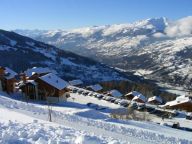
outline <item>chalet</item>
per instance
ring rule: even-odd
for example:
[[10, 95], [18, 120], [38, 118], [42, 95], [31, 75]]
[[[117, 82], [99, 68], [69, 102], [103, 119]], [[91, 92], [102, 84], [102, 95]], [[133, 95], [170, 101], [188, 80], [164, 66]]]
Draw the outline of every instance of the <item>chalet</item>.
[[28, 81], [24, 82], [24, 86], [21, 86], [22, 91], [26, 94], [28, 98], [38, 100], [47, 100], [53, 102], [65, 101], [68, 96], [68, 87], [67, 89], [68, 83], [54, 74], [52, 73], [48, 73], [48, 74], [41, 76], [34, 80], [26, 80]]
[[122, 93], [115, 89], [110, 91], [107, 93], [107, 95], [115, 97], [121, 97], [122, 95]]
[[0, 91], [6, 91], [8, 93], [13, 93], [15, 90], [16, 77], [15, 79], [16, 76], [18, 74], [9, 68], [5, 67], [0, 67]]
[[84, 83], [80, 80], [78, 79], [70, 81], [69, 80], [69, 84], [73, 86], [80, 86]]
[[34, 67], [30, 69], [28, 69], [23, 73], [26, 75], [27, 79], [34, 80], [39, 77], [47, 74], [53, 72], [48, 68], [38, 67]]
[[183, 95], [184, 96], [180, 96], [176, 98], [176, 100], [168, 102], [163, 106], [166, 108], [181, 110], [184, 110], [190, 112], [192, 112], [192, 98], [191, 96]]
[[146, 101], [146, 97], [143, 95], [141, 94], [136, 96], [131, 100], [133, 101], [141, 103], [145, 103]]
[[36, 100], [40, 100], [40, 98], [38, 96], [38, 87], [36, 86], [38, 86], [36, 82], [33, 80], [23, 80], [23, 81], [19, 83], [19, 87], [22, 91], [24, 95], [25, 93], [25, 98], [30, 99]]
[[126, 99], [131, 100], [136, 96], [138, 95], [142, 95], [142, 94], [136, 91], [133, 91], [129, 93], [124, 96]]
[[101, 85], [97, 84], [89, 86], [88, 85], [87, 89], [95, 92], [101, 92], [103, 88]]
[[163, 101], [161, 97], [159, 96], [154, 96], [149, 98], [148, 99], [148, 103], [156, 105], [159, 105], [163, 103]]

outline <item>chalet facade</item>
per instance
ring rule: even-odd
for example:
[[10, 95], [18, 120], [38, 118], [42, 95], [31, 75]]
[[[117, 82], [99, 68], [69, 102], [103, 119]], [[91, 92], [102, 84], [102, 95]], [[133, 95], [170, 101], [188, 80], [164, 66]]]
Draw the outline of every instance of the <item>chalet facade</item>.
[[17, 73], [10, 69], [6, 67], [0, 67], [0, 91], [4, 91], [8, 93], [12, 93], [15, 92], [15, 88], [16, 78], [15, 78], [17, 75]]
[[184, 110], [188, 112], [192, 112], [192, 97], [190, 96], [182, 95], [184, 96], [180, 96], [176, 98], [176, 100], [168, 102], [163, 106], [166, 108], [174, 109], [179, 110]]
[[65, 101], [68, 96], [68, 91], [69, 91], [67, 87], [68, 85], [68, 83], [60, 78], [54, 74], [53, 73], [49, 73], [34, 79], [36, 80], [25, 80], [27, 81], [23, 83], [23, 86], [21, 85], [22, 92], [30, 99], [39, 100], [47, 100], [51, 102], [54, 102]]
[[162, 104], [163, 102], [162, 98], [159, 96], [154, 96], [149, 98], [148, 97], [148, 102], [149, 104], [158, 105]]

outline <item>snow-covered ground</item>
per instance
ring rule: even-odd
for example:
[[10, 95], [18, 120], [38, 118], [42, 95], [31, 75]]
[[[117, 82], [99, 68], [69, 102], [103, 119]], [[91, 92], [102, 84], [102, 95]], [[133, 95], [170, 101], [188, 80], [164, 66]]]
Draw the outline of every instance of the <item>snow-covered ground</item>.
[[[71, 94], [71, 98], [66, 102], [58, 105], [52, 106], [52, 122], [48, 122], [48, 112], [47, 105], [35, 103], [28, 103], [17, 100], [15, 96], [11, 98], [7, 95], [0, 92], [0, 143], [34, 143], [38, 144], [51, 143], [60, 143], [83, 144], [96, 144], [109, 143], [109, 144], [136, 143], [187, 143], [185, 144], [192, 143], [192, 133], [158, 125], [158, 124], [152, 122], [148, 122], [126, 121], [113, 119], [109, 117], [109, 113], [111, 109], [116, 109], [120, 107], [120, 106], [103, 101], [92, 97], [75, 94]], [[96, 110], [92, 108], [87, 107], [86, 102], [95, 103], [107, 108], [106, 110]]]

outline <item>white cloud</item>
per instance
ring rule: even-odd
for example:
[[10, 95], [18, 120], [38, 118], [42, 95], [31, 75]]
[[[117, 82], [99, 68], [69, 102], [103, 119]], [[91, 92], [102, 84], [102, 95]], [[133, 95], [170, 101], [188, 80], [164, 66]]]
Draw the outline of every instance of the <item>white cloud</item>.
[[154, 34], [153, 33], [153, 37], [158, 38], [162, 38], [166, 36], [162, 33], [158, 32]]
[[178, 37], [182, 36], [191, 35], [192, 33], [192, 16], [187, 16], [189, 17], [185, 17], [176, 21], [170, 22], [169, 23], [165, 30], [165, 33], [168, 35], [166, 36], [173, 37]]

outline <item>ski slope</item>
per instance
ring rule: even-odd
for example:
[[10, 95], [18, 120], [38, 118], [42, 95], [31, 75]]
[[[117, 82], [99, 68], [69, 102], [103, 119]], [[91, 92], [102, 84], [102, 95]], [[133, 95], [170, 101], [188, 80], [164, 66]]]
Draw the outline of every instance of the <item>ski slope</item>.
[[[48, 122], [48, 112], [47, 105], [38, 103], [29, 103], [23, 102], [15, 97], [10, 98], [9, 96], [3, 93], [0, 93], [0, 143], [34, 143], [38, 144], [53, 143], [85, 144], [110, 143], [110, 144], [145, 143], [174, 143], [183, 143], [185, 144], [192, 143], [192, 133], [170, 128], [169, 127], [161, 126], [151, 122], [146, 122], [126, 121], [111, 119], [109, 116], [110, 110], [116, 108], [115, 106], [110, 107], [108, 102], [103, 102], [103, 106], [109, 106], [105, 111], [99, 111], [88, 107], [83, 103], [87, 103], [77, 99], [86, 99], [80, 95], [76, 94], [70, 94], [76, 99], [69, 99], [69, 101], [58, 105], [52, 106], [52, 118], [53, 122]], [[96, 101], [96, 99], [87, 97], [88, 101]]]

